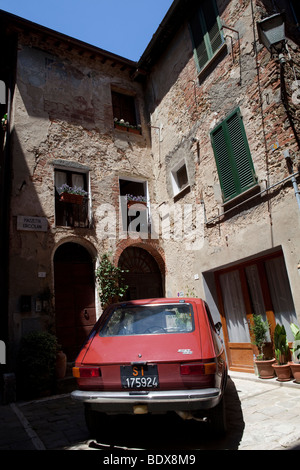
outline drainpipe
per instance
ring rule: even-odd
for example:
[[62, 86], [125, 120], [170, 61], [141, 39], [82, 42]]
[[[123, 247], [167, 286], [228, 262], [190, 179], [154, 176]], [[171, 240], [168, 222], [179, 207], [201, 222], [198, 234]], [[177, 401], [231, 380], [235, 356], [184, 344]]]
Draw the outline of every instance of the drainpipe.
[[296, 23], [296, 28], [297, 26], [298, 31], [300, 31], [300, 26], [299, 21], [297, 17], [296, 13], [292, 4], [291, 0], [289, 2], [289, 3], [295, 23]]
[[288, 149], [287, 149], [285, 150], [284, 151], [284, 156], [286, 160], [287, 166], [290, 174], [293, 175], [291, 178], [296, 198], [298, 204], [299, 212], [300, 210], [300, 193], [295, 175], [293, 173], [293, 164]]

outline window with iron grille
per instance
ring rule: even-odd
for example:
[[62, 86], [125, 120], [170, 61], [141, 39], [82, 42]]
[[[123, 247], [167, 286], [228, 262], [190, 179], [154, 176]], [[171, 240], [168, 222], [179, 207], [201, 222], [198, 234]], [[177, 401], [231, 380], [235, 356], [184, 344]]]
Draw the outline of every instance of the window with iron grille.
[[74, 188], [74, 187], [81, 188], [85, 191], [87, 191], [87, 174], [74, 171], [64, 170], [55, 170], [55, 217], [57, 226], [79, 227], [86, 228], [90, 226], [89, 217], [88, 195], [83, 197], [80, 204], [72, 202], [65, 202], [61, 196], [59, 190], [63, 185], [67, 185]]
[[199, 73], [203, 68], [212, 58], [224, 43], [223, 35], [221, 29], [221, 24], [216, 3], [215, 0], [203, 0], [201, 3], [199, 8], [192, 17], [189, 22], [190, 29], [194, 50], [194, 55]]
[[228, 201], [249, 189], [257, 184], [257, 180], [247, 139], [239, 108], [232, 113], [220, 124], [211, 132], [211, 139], [217, 166], [224, 202]]

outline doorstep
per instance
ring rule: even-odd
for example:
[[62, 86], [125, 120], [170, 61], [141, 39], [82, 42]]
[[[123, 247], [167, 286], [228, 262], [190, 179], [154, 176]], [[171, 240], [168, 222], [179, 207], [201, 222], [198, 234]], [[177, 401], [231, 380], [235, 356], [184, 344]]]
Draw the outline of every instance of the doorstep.
[[291, 380], [286, 382], [282, 382], [278, 381], [276, 377], [269, 379], [262, 379], [260, 378], [256, 375], [252, 373], [239, 372], [230, 370], [228, 372], [228, 376], [234, 380], [235, 379], [249, 380], [263, 383], [262, 382], [280, 386], [298, 388], [300, 391], [300, 384], [297, 384], [292, 378]]

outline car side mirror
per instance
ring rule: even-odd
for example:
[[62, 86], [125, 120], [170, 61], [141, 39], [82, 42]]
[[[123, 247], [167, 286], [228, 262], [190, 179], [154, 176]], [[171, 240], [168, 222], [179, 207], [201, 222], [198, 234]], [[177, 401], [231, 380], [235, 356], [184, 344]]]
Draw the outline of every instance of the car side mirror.
[[222, 324], [221, 322], [217, 322], [215, 325], [215, 328], [218, 334], [220, 334], [221, 328], [222, 328]]

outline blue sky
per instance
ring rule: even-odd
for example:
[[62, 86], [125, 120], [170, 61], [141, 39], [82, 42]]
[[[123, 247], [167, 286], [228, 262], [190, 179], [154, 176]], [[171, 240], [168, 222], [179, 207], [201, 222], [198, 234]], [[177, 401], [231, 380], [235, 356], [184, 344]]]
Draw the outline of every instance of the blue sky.
[[172, 3], [172, 0], [43, 0], [0, 0], [0, 9], [60, 32], [131, 60], [138, 60], [144, 51]]

